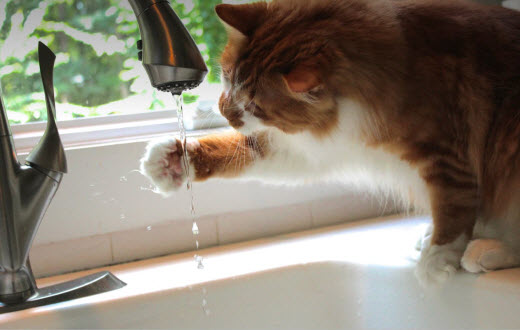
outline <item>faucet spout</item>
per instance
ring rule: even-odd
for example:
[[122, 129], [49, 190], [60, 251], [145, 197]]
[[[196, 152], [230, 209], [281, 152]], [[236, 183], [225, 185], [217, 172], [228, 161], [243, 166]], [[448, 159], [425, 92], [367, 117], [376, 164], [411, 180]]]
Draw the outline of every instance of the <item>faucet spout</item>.
[[153, 86], [162, 91], [168, 91], [178, 95], [183, 91], [197, 87], [204, 79], [208, 71], [202, 56], [195, 42], [183, 24], [170, 5], [168, 0], [129, 0], [138, 22], [142, 40], [138, 43], [139, 57], [142, 61]]

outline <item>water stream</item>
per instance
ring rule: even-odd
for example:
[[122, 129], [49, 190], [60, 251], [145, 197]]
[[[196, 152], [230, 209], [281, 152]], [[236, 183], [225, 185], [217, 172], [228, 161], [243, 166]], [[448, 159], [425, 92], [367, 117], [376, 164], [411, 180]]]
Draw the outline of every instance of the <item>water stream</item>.
[[[199, 243], [198, 236], [200, 232], [196, 220], [195, 206], [193, 190], [188, 159], [186, 130], [184, 125], [183, 116], [183, 100], [182, 95], [177, 95], [172, 93], [175, 103], [177, 111], [180, 135], [180, 139], [182, 143], [184, 154], [182, 158], [184, 163], [183, 164], [186, 172], [187, 180], [187, 190], [190, 196], [190, 210], [192, 221], [192, 232], [195, 238], [195, 245], [197, 252], [199, 249]], [[202, 302], [202, 309], [206, 316], [210, 316], [211, 312], [208, 305], [206, 288], [203, 286], [202, 293], [203, 297]], [[203, 257], [195, 253], [194, 257], [198, 269], [204, 270]]]
[[[194, 197], [191, 178], [190, 175], [190, 169], [188, 159], [188, 154], [186, 146], [187, 144], [186, 130], [184, 125], [183, 112], [183, 100], [182, 95], [178, 95], [172, 93], [175, 103], [177, 111], [179, 127], [180, 135], [180, 139], [182, 143], [183, 147], [184, 154], [182, 158], [184, 167], [186, 172], [187, 180], [187, 190], [190, 196], [190, 210], [192, 221], [192, 232], [195, 238], [195, 243], [197, 251], [199, 248], [199, 241], [197, 237], [200, 232], [196, 220]], [[197, 267], [200, 269], [204, 269], [203, 261], [203, 257], [196, 254], [193, 256], [197, 263]]]

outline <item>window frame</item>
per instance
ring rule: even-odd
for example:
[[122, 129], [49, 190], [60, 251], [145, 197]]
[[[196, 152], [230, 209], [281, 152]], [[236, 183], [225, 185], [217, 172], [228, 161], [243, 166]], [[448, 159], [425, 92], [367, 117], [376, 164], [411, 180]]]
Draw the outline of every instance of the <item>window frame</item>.
[[[138, 113], [72, 119], [72, 120], [57, 121], [58, 130], [63, 144], [65, 148], [76, 147], [84, 147], [93, 146], [102, 143], [110, 143], [135, 140], [168, 133], [175, 133], [179, 131], [179, 125], [176, 111], [172, 110], [157, 110]], [[38, 142], [45, 131], [47, 125], [46, 121], [40, 122], [17, 124], [11, 125], [11, 130], [18, 153], [24, 154], [29, 152]]]

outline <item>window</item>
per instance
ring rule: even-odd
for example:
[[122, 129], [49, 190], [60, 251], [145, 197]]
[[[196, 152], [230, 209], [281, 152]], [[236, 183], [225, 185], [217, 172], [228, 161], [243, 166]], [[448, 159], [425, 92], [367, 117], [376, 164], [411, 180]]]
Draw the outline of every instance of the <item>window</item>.
[[[81, 118], [119, 114], [133, 114], [151, 110], [171, 110], [174, 104], [169, 94], [156, 91], [151, 85], [141, 63], [137, 58], [136, 42], [140, 38], [138, 24], [127, 0], [0, 0], [0, 77], [3, 90], [2, 94], [11, 124], [22, 124], [46, 120], [45, 102], [39, 72], [37, 53], [37, 42], [41, 41], [48, 45], [57, 55], [54, 72], [54, 79], [57, 107], [58, 121], [68, 121]], [[220, 91], [217, 60], [226, 40], [225, 30], [214, 13], [214, 6], [223, 1], [217, 0], [179, 0], [170, 3], [189, 30], [199, 47], [210, 71], [204, 84], [196, 90], [184, 95], [185, 103], [194, 108], [197, 101], [206, 106], [208, 100], [216, 100]]]

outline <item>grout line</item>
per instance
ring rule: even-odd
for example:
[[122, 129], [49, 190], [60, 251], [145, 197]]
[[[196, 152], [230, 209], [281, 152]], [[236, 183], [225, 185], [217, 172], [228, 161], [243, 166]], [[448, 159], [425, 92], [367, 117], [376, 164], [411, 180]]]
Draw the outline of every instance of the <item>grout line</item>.
[[310, 201], [308, 204], [310, 216], [311, 224], [311, 228], [315, 228], [316, 226], [315, 219], [315, 215], [313, 211], [313, 205], [314, 201]]
[[219, 215], [215, 217], [215, 224], [216, 238], [216, 242], [217, 246], [220, 246], [221, 244], [220, 240], [219, 223], [220, 215]]
[[108, 234], [109, 238], [110, 246], [111, 258], [111, 262], [113, 263], [115, 262], [115, 258], [113, 244], [113, 234]]

